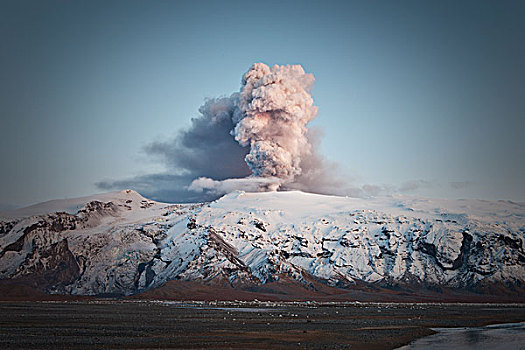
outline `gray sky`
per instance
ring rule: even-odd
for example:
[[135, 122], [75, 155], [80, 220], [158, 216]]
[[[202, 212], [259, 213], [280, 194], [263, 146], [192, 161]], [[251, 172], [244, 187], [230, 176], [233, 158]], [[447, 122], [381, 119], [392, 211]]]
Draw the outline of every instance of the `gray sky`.
[[[241, 76], [255, 61], [270, 64], [300, 64], [317, 79], [312, 93], [320, 114], [312, 124], [324, 130], [320, 153], [339, 164], [347, 179], [357, 186], [370, 185], [392, 192], [437, 197], [525, 200], [525, 67], [525, 1], [268, 1], [261, 3], [239, 1], [38, 1], [4, 0], [0, 2], [0, 154], [2, 161], [0, 176], [0, 209], [51, 199], [86, 195], [121, 186], [132, 187], [142, 179], [154, 177], [163, 184], [170, 183], [175, 169], [165, 160], [144, 151], [153, 141], [170, 142], [180, 129], [187, 128], [206, 98], [230, 95], [239, 89]], [[157, 199], [177, 201], [176, 185], [143, 190]], [[114, 186], [96, 187], [100, 181]]]

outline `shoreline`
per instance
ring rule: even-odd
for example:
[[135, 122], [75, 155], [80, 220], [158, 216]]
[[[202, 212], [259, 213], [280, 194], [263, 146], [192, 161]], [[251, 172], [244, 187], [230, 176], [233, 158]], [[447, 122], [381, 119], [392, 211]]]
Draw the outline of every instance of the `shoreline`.
[[395, 349], [396, 350], [427, 350], [453, 348], [458, 350], [485, 347], [493, 349], [514, 349], [525, 343], [525, 320], [521, 322], [500, 323], [474, 327], [444, 328], [430, 328], [437, 333], [431, 335], [416, 339], [407, 344]]

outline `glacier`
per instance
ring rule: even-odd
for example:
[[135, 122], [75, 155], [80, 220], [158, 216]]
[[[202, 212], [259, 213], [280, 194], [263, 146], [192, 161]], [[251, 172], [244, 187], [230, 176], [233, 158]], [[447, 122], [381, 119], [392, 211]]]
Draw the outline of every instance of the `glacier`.
[[525, 282], [525, 204], [508, 201], [451, 200], [396, 196], [369, 198], [354, 198], [322, 195], [293, 191], [250, 193], [239, 191], [230, 193], [213, 202], [190, 204], [171, 204], [152, 201], [131, 190], [126, 190], [81, 198], [52, 201], [9, 212], [0, 213], [0, 280], [24, 281], [49, 293], [80, 295], [131, 295], [159, 287], [172, 280], [227, 284], [235, 288], [246, 288], [279, 282], [283, 278], [291, 279], [309, 288], [315, 288], [312, 279], [335, 288], [348, 289], [360, 284], [397, 287], [416, 286], [472, 290], [489, 293], [495, 289], [521, 290]]

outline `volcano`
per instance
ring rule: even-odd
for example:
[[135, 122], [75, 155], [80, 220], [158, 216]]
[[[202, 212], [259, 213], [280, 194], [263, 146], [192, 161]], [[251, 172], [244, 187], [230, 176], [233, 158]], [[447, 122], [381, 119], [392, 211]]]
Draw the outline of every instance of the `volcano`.
[[444, 200], [397, 196], [365, 199], [322, 195], [293, 191], [251, 193], [236, 191], [211, 202], [188, 204], [171, 204], [151, 201], [131, 189], [81, 198], [52, 201], [0, 214], [0, 288], [5, 298], [31, 295], [39, 298], [52, 295], [83, 296], [105, 296], [199, 300], [314, 300], [337, 301], [525, 301], [525, 205], [508, 201]]

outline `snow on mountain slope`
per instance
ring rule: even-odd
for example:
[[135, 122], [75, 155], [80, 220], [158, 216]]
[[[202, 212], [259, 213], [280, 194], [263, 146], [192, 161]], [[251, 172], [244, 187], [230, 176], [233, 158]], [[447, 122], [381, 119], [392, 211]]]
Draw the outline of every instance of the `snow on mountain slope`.
[[401, 197], [363, 199], [318, 195], [300, 192], [231, 193], [214, 202], [198, 204], [165, 204], [147, 200], [134, 191], [128, 190], [75, 200], [55, 201], [0, 215], [0, 279], [28, 280], [49, 292], [88, 295], [114, 293], [127, 295], [159, 286], [172, 279], [225, 283], [241, 288], [261, 285], [288, 276], [309, 286], [308, 275], [331, 285], [346, 288], [362, 282], [382, 285], [437, 286], [468, 289], [503, 283], [506, 288], [520, 287], [525, 281], [525, 205], [506, 201], [441, 200]]

